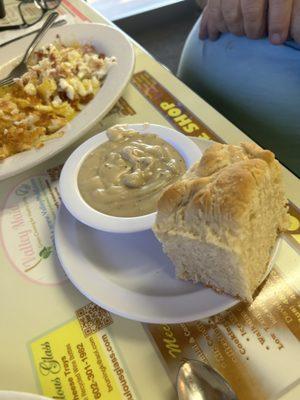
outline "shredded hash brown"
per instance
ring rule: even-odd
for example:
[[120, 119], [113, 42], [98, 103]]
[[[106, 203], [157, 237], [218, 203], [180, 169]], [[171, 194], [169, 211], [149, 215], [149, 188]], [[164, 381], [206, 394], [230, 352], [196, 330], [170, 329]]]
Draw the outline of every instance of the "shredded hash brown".
[[40, 148], [45, 141], [63, 134], [62, 128], [92, 99], [102, 85], [104, 79], [110, 67], [115, 63], [115, 59], [107, 57], [103, 54], [98, 54], [92, 45], [73, 45], [68, 47], [58, 42], [50, 45], [35, 52], [31, 60], [27, 72], [11, 86], [0, 88], [0, 159], [4, 159], [14, 154], [33, 148]]

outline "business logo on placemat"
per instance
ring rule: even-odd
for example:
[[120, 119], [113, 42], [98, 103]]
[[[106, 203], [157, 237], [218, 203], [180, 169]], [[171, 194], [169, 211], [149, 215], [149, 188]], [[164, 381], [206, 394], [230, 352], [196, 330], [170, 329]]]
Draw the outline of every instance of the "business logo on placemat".
[[223, 143], [224, 141], [207, 127], [203, 123], [198, 117], [189, 110], [165, 88], [151, 75], [146, 71], [140, 71], [134, 75], [131, 82], [136, 89], [169, 121], [174, 128], [189, 136], [199, 137], [212, 140]]
[[49, 284], [57, 284], [67, 279], [60, 265], [55, 251], [54, 240], [54, 226], [57, 210], [60, 203], [60, 199], [57, 187], [57, 179], [62, 168], [58, 167], [49, 174], [35, 176], [31, 177], [20, 183], [9, 193], [2, 210], [1, 217], [1, 238], [5, 252], [12, 265], [27, 278], [38, 283]]
[[29, 343], [29, 351], [42, 393], [49, 398], [60, 399], [73, 399], [90, 400], [95, 399], [118, 400], [124, 399], [131, 400], [141, 398], [136, 396], [127, 368], [115, 345], [114, 337], [108, 328], [100, 332], [85, 336], [77, 320], [72, 320], [56, 328], [47, 332]]

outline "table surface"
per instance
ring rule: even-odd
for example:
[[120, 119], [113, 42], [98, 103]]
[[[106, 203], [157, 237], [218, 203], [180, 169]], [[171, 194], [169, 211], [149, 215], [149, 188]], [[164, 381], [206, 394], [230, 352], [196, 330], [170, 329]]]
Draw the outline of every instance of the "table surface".
[[[47, 374], [41, 373], [41, 364], [37, 362], [42, 347], [53, 342], [62, 347], [59, 337], [70, 336], [79, 337], [79, 332], [74, 324], [79, 322], [82, 328], [82, 317], [91, 304], [67, 282], [48, 286], [33, 283], [11, 268], [10, 252], [18, 251], [6, 239], [10, 215], [9, 211], [13, 209], [17, 190], [31, 183], [44, 185], [51, 180], [74, 146], [72, 148], [53, 158], [46, 163], [18, 176], [2, 182], [0, 195], [2, 242], [0, 249], [0, 262], [3, 268], [0, 290], [6, 301], [1, 303], [0, 312], [4, 321], [0, 336], [2, 342], [0, 350], [0, 388], [14, 390], [37, 392], [49, 395]], [[184, 128], [176, 118], [161, 109], [154, 92], [158, 93], [161, 99], [171, 104], [194, 123], [196, 124], [199, 137], [236, 144], [249, 138], [176, 78], [135, 42], [136, 64], [135, 72], [131, 84], [127, 87], [118, 104], [107, 117], [90, 132], [85, 138], [116, 122], [135, 122], [146, 121], [164, 124], [174, 127], [184, 132]], [[173, 340], [173, 331], [169, 326], [147, 326], [115, 316], [111, 316], [103, 310], [97, 310], [106, 321], [112, 319], [101, 331], [94, 334], [105, 342], [105, 334], [109, 338], [117, 355], [123, 364], [123, 372], [130, 384], [130, 388], [137, 398], [170, 400], [176, 398], [172, 380], [172, 375], [174, 348], [170, 349], [168, 340]], [[300, 183], [298, 178], [283, 167], [284, 182], [287, 195], [292, 204], [291, 208], [295, 229], [289, 233], [284, 244], [283, 254], [278, 262], [278, 272], [291, 271], [299, 267], [299, 245], [300, 241], [299, 228]], [[99, 22], [107, 24], [111, 23], [81, 0], [63, 0], [61, 11], [72, 15], [77, 19], [88, 22]], [[300, 388], [296, 385], [297, 373], [293, 374], [293, 380], [289, 382], [289, 371], [282, 371], [282, 379], [288, 382], [281, 390], [278, 382], [277, 396], [267, 394], [264, 398], [279, 398], [278, 393], [282, 391], [287, 393], [280, 397], [281, 400], [295, 400], [300, 398]], [[58, 273], [57, 261], [55, 255], [45, 262], [48, 268], [54, 270], [51, 279]], [[162, 340], [168, 347], [168, 355], [160, 346], [159, 329], [168, 336]], [[191, 336], [195, 326], [181, 326], [185, 336]], [[143, 392], [141, 387], [148, 387], [149, 382], [156, 382], [150, 395]], [[41, 236], [46, 239], [50, 232], [36, 218], [43, 230]], [[28, 215], [29, 199], [24, 199], [24, 209]], [[116, 390], [114, 395], [107, 394], [107, 399], [118, 399]], [[80, 337], [87, 349], [86, 339], [81, 333]], [[254, 400], [254, 397], [244, 395], [244, 400]], [[92, 340], [95, 336], [87, 336], [90, 340], [89, 344], [96, 345]], [[16, 375], [20, 366], [24, 373]], [[52, 189], [58, 186], [54, 178]], [[287, 259], [291, 261], [287, 267], [284, 263]], [[69, 368], [64, 364], [65, 376]], [[295, 293], [299, 293], [299, 286], [295, 288]], [[292, 370], [293, 359], [289, 356]], [[293, 337], [289, 346], [294, 346]], [[147, 369], [140, 367], [147, 364]], [[11, 344], [3, 347], [3, 343]], [[179, 332], [177, 326], [174, 331]], [[12, 230], [9, 235], [15, 234]], [[289, 392], [287, 386], [292, 388]]]

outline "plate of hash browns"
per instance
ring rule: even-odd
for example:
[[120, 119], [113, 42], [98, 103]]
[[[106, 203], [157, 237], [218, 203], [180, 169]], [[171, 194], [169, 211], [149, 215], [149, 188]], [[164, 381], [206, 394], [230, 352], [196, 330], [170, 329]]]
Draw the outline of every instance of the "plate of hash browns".
[[[61, 151], [84, 135], [94, 124], [105, 116], [118, 100], [132, 75], [134, 66], [134, 52], [131, 44], [123, 33], [112, 27], [100, 24], [86, 23], [68, 25], [50, 30], [33, 53], [28, 63], [28, 71], [10, 86], [0, 87], [0, 180], [13, 176], [43, 162]], [[0, 79], [6, 76], [19, 61], [33, 37], [17, 41], [17, 42], [0, 51]]]

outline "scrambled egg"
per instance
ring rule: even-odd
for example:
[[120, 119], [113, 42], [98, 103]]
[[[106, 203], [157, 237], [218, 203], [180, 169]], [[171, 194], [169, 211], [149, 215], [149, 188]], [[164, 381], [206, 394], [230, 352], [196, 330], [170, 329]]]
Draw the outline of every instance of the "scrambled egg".
[[35, 147], [40, 148], [45, 141], [51, 138], [60, 136], [64, 133], [60, 130], [91, 100], [99, 89], [109, 69], [115, 62], [114, 57], [109, 58], [102, 54], [97, 54], [92, 45], [74, 45], [69, 47], [57, 42], [35, 52], [32, 58], [27, 72], [11, 86], [0, 88], [0, 160], [12, 155]]

